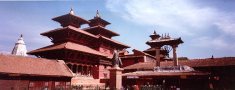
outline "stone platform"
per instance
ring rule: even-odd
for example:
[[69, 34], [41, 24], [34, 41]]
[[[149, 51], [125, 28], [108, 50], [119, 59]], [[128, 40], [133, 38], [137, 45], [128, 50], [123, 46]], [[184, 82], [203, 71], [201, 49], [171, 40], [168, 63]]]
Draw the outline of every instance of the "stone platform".
[[100, 79], [94, 79], [93, 77], [89, 76], [74, 76], [71, 80], [71, 85], [75, 87], [83, 87], [83, 89], [90, 89], [94, 88], [92, 89], [99, 87], [100, 88], [104, 88], [105, 87], [105, 83], [100, 83]]

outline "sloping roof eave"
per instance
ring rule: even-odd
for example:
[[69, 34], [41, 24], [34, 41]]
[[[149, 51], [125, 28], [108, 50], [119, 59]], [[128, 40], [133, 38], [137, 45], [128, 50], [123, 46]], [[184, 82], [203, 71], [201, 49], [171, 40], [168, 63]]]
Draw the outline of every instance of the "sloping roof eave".
[[111, 36], [120, 36], [120, 34], [114, 32], [105, 28], [101, 26], [93, 26], [95, 27], [90, 27], [82, 29], [83, 30], [89, 32], [93, 31], [93, 29], [98, 28], [100, 28], [102, 30], [104, 30], [114, 35]]
[[126, 48], [130, 48], [130, 46], [124, 44], [115, 40], [107, 38], [108, 37], [100, 36], [101, 39], [106, 40], [113, 43], [120, 45]]
[[0, 74], [15, 74], [21, 76], [41, 76], [58, 77], [72, 77], [73, 75], [69, 70], [64, 62], [63, 64], [62, 61], [55, 60], [51, 60], [43, 58], [24, 57], [21, 56], [9, 55], [0, 55]]
[[44, 36], [48, 36], [48, 35], [53, 33], [56, 32], [66, 29], [71, 29], [72, 30], [83, 34], [94, 38], [98, 38], [96, 36], [88, 32], [84, 31], [72, 26], [69, 26], [65, 27], [59, 28], [45, 32], [44, 32], [40, 34]]
[[[93, 49], [86, 46], [85, 46], [78, 44], [70, 42], [65, 42], [67, 43], [63, 43], [58, 45], [52, 45], [38, 49], [28, 52], [28, 54], [33, 54], [31, 55], [42, 52], [49, 51], [64, 49], [72, 50], [80, 52], [82, 52], [86, 53], [100, 56], [105, 57], [106, 57], [108, 56], [104, 55], [98, 51], [94, 50]], [[82, 48], [77, 48], [80, 47]]]

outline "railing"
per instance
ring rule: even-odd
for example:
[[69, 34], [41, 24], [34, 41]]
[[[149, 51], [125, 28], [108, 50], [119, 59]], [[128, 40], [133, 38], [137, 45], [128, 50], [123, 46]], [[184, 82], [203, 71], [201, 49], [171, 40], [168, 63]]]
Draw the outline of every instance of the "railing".
[[161, 85], [140, 85], [139, 87], [136, 85], [132, 85], [134, 86], [127, 86], [122, 90], [165, 90], [163, 86]]
[[185, 65], [184, 66], [178, 65], [180, 66], [164, 66], [158, 67], [160, 66], [154, 67], [154, 71], [159, 72], [183, 72], [190, 71], [194, 71], [194, 69], [190, 67]]
[[98, 85], [94, 86], [88, 85], [90, 86], [77, 85], [79, 86], [72, 86], [72, 89], [70, 90], [109, 90], [109, 88], [104, 86], [100, 86]]
[[220, 58], [203, 58], [191, 59], [189, 60], [209, 60], [213, 59], [218, 60], [235, 60], [235, 57], [222, 57]]
[[148, 85], [142, 85], [144, 86], [140, 86], [140, 90], [164, 90], [164, 88], [160, 85], [152, 85], [146, 86]]

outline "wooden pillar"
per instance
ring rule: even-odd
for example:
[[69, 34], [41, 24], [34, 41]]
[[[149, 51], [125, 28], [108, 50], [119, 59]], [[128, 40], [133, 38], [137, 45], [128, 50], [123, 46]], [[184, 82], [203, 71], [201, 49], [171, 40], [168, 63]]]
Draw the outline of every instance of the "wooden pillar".
[[83, 74], [86, 75], [87, 73], [87, 68], [86, 64], [83, 68]]
[[89, 69], [87, 65], [86, 67], [86, 76], [88, 76], [88, 70], [89, 72], [88, 68]]
[[91, 76], [91, 66], [89, 66], [89, 70], [88, 75]]
[[81, 75], [84, 75], [83, 66], [82, 64], [81, 69]]
[[93, 66], [91, 66], [90, 69], [90, 75], [93, 76]]
[[72, 63], [71, 66], [71, 71], [73, 72], [74, 65]]
[[176, 51], [177, 45], [174, 45], [172, 46], [173, 50], [173, 56], [174, 66], [178, 66], [178, 60]]
[[110, 69], [110, 90], [122, 90], [122, 71], [124, 70], [118, 67], [114, 67]]
[[76, 65], [76, 74], [78, 74], [78, 65]]
[[90, 66], [87, 66], [87, 76], [89, 76], [90, 68]]
[[88, 66], [84, 66], [84, 75], [86, 75], [87, 67]]
[[156, 66], [160, 66], [160, 48], [162, 47], [156, 47], [156, 57], [155, 55], [156, 59]]
[[78, 74], [81, 75], [81, 65], [78, 65]]

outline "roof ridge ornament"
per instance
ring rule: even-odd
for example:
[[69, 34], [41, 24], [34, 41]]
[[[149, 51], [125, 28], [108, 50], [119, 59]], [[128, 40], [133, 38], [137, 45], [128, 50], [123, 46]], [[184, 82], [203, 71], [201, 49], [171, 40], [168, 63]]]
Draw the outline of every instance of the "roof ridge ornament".
[[169, 39], [171, 38], [169, 32], [167, 35], [168, 40]]

